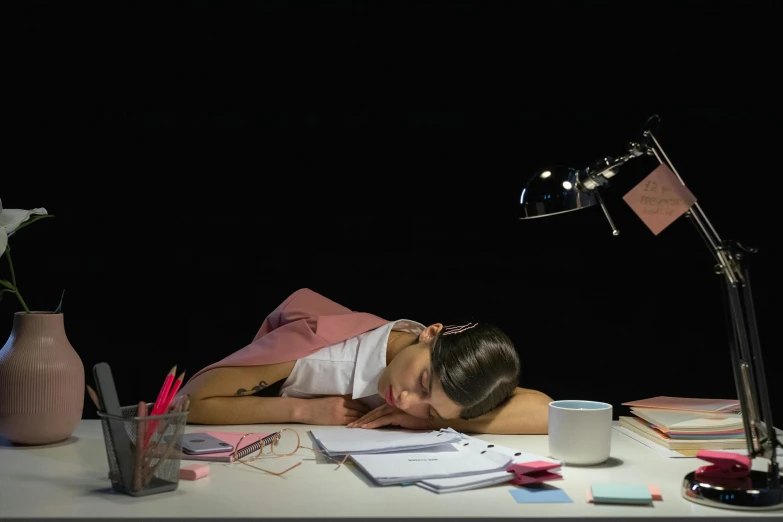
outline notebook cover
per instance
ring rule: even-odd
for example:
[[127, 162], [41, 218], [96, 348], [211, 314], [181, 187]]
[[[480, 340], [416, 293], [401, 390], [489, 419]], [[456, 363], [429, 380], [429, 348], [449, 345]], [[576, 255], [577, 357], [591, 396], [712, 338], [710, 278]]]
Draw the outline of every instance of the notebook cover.
[[652, 496], [647, 485], [640, 485], [618, 484], [608, 483], [610, 484], [597, 484], [591, 485], [591, 492], [595, 503], [610, 503], [633, 504], [648, 504], [652, 502]]
[[[220, 462], [232, 462], [230, 455], [234, 452], [229, 450], [229, 452], [209, 453], [197, 455], [193, 455], [182, 452], [182, 460], [190, 460]], [[247, 432], [238, 432], [208, 431], [204, 430], [197, 433], [206, 433], [232, 445], [235, 449], [241, 438]], [[264, 437], [270, 435], [270, 433], [264, 432], [259, 432], [245, 438], [242, 443], [240, 450], [250, 445]]]

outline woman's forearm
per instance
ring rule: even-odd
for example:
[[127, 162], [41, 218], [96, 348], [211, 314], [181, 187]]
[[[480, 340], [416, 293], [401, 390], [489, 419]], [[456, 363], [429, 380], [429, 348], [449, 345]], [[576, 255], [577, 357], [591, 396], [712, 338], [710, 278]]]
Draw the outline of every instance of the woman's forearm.
[[511, 434], [548, 434], [548, 405], [553, 399], [539, 391], [517, 388], [512, 396], [504, 403], [490, 412], [477, 418], [469, 420], [458, 419], [444, 420], [437, 419], [430, 421], [431, 429], [437, 429], [450, 427], [455, 430], [464, 433]]
[[188, 416], [188, 422], [197, 424], [226, 425], [276, 423], [291, 423], [302, 422], [303, 403], [308, 399], [280, 397], [264, 397], [247, 396], [243, 397], [213, 397], [196, 400], [191, 403], [190, 412]]

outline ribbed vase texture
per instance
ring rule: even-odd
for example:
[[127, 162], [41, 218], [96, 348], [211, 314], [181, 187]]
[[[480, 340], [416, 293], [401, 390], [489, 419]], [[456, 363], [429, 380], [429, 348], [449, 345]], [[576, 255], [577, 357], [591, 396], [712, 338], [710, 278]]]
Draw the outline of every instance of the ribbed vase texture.
[[85, 380], [83, 363], [66, 336], [62, 314], [45, 312], [17, 312], [14, 317], [12, 332], [0, 353], [0, 435], [13, 442], [21, 444], [39, 445], [57, 442], [68, 438], [76, 428], [82, 416], [84, 400]]

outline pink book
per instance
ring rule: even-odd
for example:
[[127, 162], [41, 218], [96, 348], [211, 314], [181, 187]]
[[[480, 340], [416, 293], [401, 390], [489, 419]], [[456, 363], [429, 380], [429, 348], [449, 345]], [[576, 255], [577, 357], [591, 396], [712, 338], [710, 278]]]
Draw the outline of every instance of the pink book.
[[644, 408], [666, 409], [693, 412], [720, 413], [738, 413], [740, 409], [740, 405], [739, 400], [694, 398], [671, 397], [665, 396], [659, 396], [651, 398], [629, 402], [622, 403], [623, 405]]
[[[240, 448], [236, 451], [236, 455], [240, 458], [260, 450], [261, 441], [272, 434], [265, 431], [246, 436]], [[180, 453], [183, 460], [190, 460], [220, 462], [234, 462], [233, 451], [194, 455], [183, 452]], [[207, 431], [203, 431], [229, 444], [236, 449], [240, 439], [248, 432], [239, 432]]]

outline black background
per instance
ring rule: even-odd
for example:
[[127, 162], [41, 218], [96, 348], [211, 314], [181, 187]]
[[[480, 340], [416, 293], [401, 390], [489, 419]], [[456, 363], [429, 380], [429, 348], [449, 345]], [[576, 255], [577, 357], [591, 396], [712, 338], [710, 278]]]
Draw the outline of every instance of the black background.
[[[605, 155], [621, 155], [651, 114], [660, 114], [659, 142], [721, 235], [759, 247], [750, 264], [774, 417], [783, 418], [779, 346], [773, 309], [780, 290], [778, 213], [780, 92], [772, 76], [779, 67], [779, 2], [275, 2], [83, 3], [27, 2], [14, 20], [5, 79], [5, 160], [0, 185], [5, 208], [44, 207], [57, 217], [35, 224], [11, 239], [19, 286], [32, 309], [54, 310], [63, 289], [66, 332], [88, 371], [100, 360], [112, 364], [124, 405], [154, 398], [166, 372], [174, 363], [191, 374], [248, 343], [269, 311], [297, 288], [308, 287], [354, 310], [430, 323], [477, 319], [499, 324], [517, 344], [524, 365], [520, 383], [558, 397], [610, 401], [621, 414], [621, 402], [658, 395], [735, 398], [720, 282], [707, 249], [684, 217], [655, 237], [620, 198], [656, 166], [642, 161], [626, 167], [603, 195], [621, 235], [614, 237], [599, 207], [531, 222], [516, 219], [519, 194], [531, 172], [556, 162], [580, 168]], [[7, 296], [0, 306], [0, 336], [7, 338], [18, 303]], [[93, 406], [86, 400], [84, 417], [95, 418]]]

